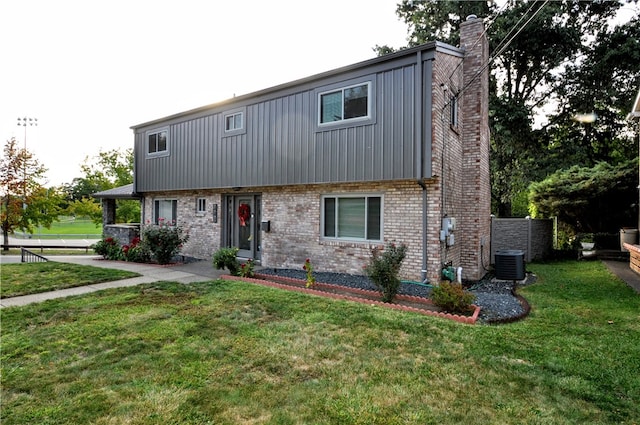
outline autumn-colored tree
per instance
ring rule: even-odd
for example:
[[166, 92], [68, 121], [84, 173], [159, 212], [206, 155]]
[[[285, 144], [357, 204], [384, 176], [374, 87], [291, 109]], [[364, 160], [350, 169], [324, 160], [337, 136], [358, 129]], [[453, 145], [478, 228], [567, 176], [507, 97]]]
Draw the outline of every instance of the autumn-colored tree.
[[4, 249], [8, 251], [9, 235], [16, 230], [33, 233], [35, 227], [40, 226], [48, 227], [58, 218], [60, 211], [58, 206], [61, 199], [57, 191], [44, 188], [40, 182], [47, 170], [28, 149], [18, 147], [16, 139], [12, 138], [4, 145], [3, 156], [0, 165], [0, 178], [2, 203], [0, 209], [0, 224], [3, 234]]

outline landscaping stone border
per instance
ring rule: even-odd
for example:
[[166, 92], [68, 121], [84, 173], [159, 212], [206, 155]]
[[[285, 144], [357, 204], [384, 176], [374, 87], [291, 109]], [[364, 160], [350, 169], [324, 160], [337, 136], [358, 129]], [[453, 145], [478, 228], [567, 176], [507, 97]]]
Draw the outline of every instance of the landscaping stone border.
[[[278, 277], [277, 280], [287, 282], [291, 282], [291, 285], [274, 281], [274, 276], [270, 275], [263, 275], [256, 273], [255, 278], [248, 278], [226, 275], [221, 276], [222, 279], [242, 281], [285, 290], [321, 296], [327, 298], [346, 300], [403, 311], [413, 312], [425, 315], [444, 318], [467, 324], [475, 324], [478, 318], [480, 311], [480, 307], [473, 305], [474, 311], [471, 316], [467, 316], [418, 308], [400, 304], [388, 303], [361, 297], [357, 294], [370, 297], [375, 296], [380, 296], [379, 292], [315, 282], [314, 287], [321, 287], [337, 289], [341, 291], [353, 293], [353, 296], [332, 293], [311, 288], [304, 287], [306, 281], [287, 277]], [[426, 298], [398, 294], [395, 299], [409, 302], [433, 306], [432, 302]]]

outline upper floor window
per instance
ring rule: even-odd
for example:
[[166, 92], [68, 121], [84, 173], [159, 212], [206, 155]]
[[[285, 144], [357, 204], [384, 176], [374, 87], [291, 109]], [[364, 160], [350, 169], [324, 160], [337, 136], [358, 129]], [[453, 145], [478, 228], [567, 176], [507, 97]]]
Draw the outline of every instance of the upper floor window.
[[327, 195], [322, 198], [322, 237], [331, 238], [357, 240], [382, 241], [382, 197], [378, 195], [345, 195], [333, 196]]
[[319, 102], [319, 123], [322, 124], [353, 119], [366, 118], [370, 118], [370, 82], [341, 88], [336, 90], [320, 93]]
[[243, 128], [243, 113], [241, 112], [236, 113], [225, 116], [225, 131], [230, 131], [239, 130]]
[[168, 130], [164, 129], [147, 133], [147, 156], [159, 156], [168, 154]]
[[457, 96], [452, 96], [451, 95], [449, 109], [450, 107], [450, 123], [451, 127], [457, 128], [459, 123], [458, 110], [458, 100]]
[[233, 136], [242, 134], [246, 133], [246, 118], [247, 107], [241, 107], [230, 110], [222, 114], [224, 130], [223, 136]]

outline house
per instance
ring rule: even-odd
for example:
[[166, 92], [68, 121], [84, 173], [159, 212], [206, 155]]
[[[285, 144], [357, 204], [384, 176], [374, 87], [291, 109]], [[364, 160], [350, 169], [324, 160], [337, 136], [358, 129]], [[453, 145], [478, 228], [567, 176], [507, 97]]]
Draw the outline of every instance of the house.
[[480, 279], [489, 263], [490, 210], [488, 102], [488, 45], [482, 20], [471, 15], [461, 26], [461, 47], [433, 42], [228, 100], [134, 126], [134, 193], [142, 198], [142, 223], [176, 222], [191, 236], [181, 251], [186, 255], [206, 259], [222, 246], [238, 246], [240, 258], [252, 258], [267, 267], [300, 269], [308, 257], [316, 270], [360, 274], [371, 255], [370, 249], [391, 243], [406, 244], [409, 248], [400, 273], [404, 279], [439, 282], [444, 264], [462, 268], [463, 279]]

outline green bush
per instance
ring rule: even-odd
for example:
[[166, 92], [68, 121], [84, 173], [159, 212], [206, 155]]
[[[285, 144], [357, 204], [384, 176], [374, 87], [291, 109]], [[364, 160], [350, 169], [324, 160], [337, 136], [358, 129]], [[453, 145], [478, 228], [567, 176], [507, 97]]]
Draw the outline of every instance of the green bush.
[[125, 260], [131, 262], [145, 263], [150, 261], [151, 255], [148, 249], [145, 245], [141, 243], [141, 239], [138, 237], [134, 237], [129, 245], [122, 245], [122, 253]]
[[239, 271], [240, 265], [237, 259], [237, 254], [240, 248], [234, 247], [225, 247], [221, 248], [214, 253], [213, 260], [213, 264], [216, 269], [222, 269], [227, 268], [232, 276], [238, 275]]
[[152, 225], [144, 226], [142, 230], [142, 242], [143, 248], [148, 250], [159, 264], [168, 264], [179, 251], [183, 244], [188, 241], [188, 234], [185, 234], [180, 226], [171, 226], [166, 223], [162, 222], [158, 225]]
[[406, 245], [397, 246], [394, 244], [388, 244], [385, 250], [381, 252], [377, 247], [371, 250], [372, 255], [369, 264], [364, 267], [365, 272], [375, 285], [382, 293], [382, 298], [384, 302], [391, 302], [396, 295], [400, 286], [400, 281], [398, 276], [401, 264], [405, 257], [407, 248]]
[[107, 237], [102, 239], [91, 246], [95, 253], [102, 256], [104, 259], [109, 260], [115, 261], [123, 259], [123, 253], [121, 248], [119, 244], [116, 240], [111, 237]]
[[246, 262], [240, 265], [239, 274], [239, 276], [249, 278], [253, 278], [255, 275], [254, 269], [255, 263], [253, 259], [248, 259]]
[[431, 299], [435, 305], [440, 307], [446, 311], [454, 313], [464, 313], [470, 311], [472, 308], [472, 304], [476, 297], [464, 289], [460, 283], [454, 282], [443, 281], [439, 285], [434, 287], [431, 294]]

